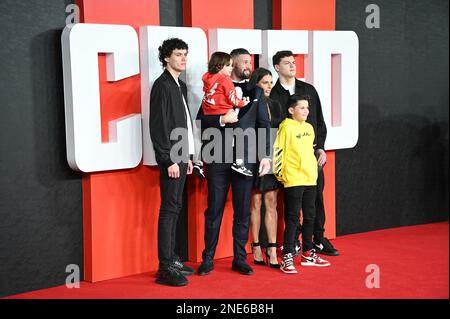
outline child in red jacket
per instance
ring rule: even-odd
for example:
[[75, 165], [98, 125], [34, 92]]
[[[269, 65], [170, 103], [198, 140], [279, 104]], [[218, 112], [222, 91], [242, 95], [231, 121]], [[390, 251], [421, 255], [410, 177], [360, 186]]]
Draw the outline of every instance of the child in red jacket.
[[[242, 99], [238, 98], [236, 92], [235, 87], [230, 77], [231, 73], [233, 69], [231, 56], [227, 53], [218, 51], [212, 54], [208, 66], [208, 72], [205, 73], [202, 78], [204, 85], [204, 96], [202, 102], [203, 115], [225, 115], [230, 109], [245, 107], [249, 102], [249, 98], [245, 97]], [[232, 169], [246, 176], [253, 176], [252, 172], [244, 166], [244, 161], [241, 159], [236, 159], [232, 165]], [[197, 161], [194, 165], [194, 170], [202, 173], [197, 175], [203, 175], [203, 163]], [[238, 112], [239, 108], [235, 110]]]
[[205, 73], [202, 78], [204, 85], [203, 89], [204, 93], [204, 97], [202, 103], [202, 107], [204, 115], [225, 115], [230, 109], [243, 107], [249, 103], [248, 97], [244, 97], [242, 100], [237, 97], [235, 88], [230, 77], [233, 68], [231, 57], [229, 54], [222, 52], [215, 52], [212, 55], [208, 65], [208, 72]]

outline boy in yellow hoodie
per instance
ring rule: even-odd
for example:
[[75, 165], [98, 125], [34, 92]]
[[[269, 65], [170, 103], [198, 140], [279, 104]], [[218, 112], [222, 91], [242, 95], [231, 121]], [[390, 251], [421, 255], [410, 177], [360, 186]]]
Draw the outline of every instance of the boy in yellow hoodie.
[[300, 263], [304, 266], [330, 266], [329, 262], [319, 257], [315, 252], [312, 240], [315, 211], [316, 185], [318, 173], [317, 161], [314, 152], [314, 130], [311, 124], [306, 122], [309, 112], [309, 97], [305, 95], [291, 95], [287, 103], [287, 109], [290, 117], [284, 120], [280, 125], [274, 147], [274, 173], [277, 178], [284, 186], [284, 196], [285, 210], [284, 215], [285, 225], [283, 249], [280, 270], [289, 274], [297, 273], [293, 260], [296, 228], [300, 217], [300, 208], [303, 212], [303, 227], [302, 232], [303, 250]]

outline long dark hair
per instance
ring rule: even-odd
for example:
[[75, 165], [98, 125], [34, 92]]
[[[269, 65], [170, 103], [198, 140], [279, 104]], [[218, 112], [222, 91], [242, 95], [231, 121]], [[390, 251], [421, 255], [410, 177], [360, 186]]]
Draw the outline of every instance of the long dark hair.
[[249, 87], [252, 88], [256, 87], [258, 82], [265, 76], [268, 75], [272, 76], [272, 74], [270, 70], [260, 67], [261, 68], [256, 68], [253, 72], [251, 77], [249, 81]]

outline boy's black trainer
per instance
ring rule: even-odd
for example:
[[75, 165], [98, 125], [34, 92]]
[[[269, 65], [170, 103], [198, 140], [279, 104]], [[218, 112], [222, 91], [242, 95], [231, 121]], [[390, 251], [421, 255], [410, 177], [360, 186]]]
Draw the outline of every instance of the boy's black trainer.
[[320, 241], [322, 242], [315, 242], [314, 245], [317, 253], [330, 256], [339, 256], [339, 251], [333, 247], [333, 246], [327, 238], [324, 238]]

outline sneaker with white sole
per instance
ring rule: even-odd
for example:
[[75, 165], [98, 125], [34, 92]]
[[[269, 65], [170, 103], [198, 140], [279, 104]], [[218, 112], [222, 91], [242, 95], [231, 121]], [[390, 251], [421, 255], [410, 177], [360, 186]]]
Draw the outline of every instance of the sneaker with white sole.
[[233, 170], [237, 172], [246, 176], [248, 176], [252, 177], [253, 175], [252, 171], [248, 169], [242, 164], [233, 163], [231, 167]]
[[297, 271], [294, 265], [293, 255], [290, 253], [286, 253], [288, 254], [283, 254], [282, 257], [280, 268], [281, 271], [287, 274], [296, 274], [297, 272]]
[[311, 266], [324, 267], [332, 265], [327, 261], [318, 256], [315, 252], [315, 249], [312, 249], [302, 253], [301, 258], [301, 265], [304, 266]]

